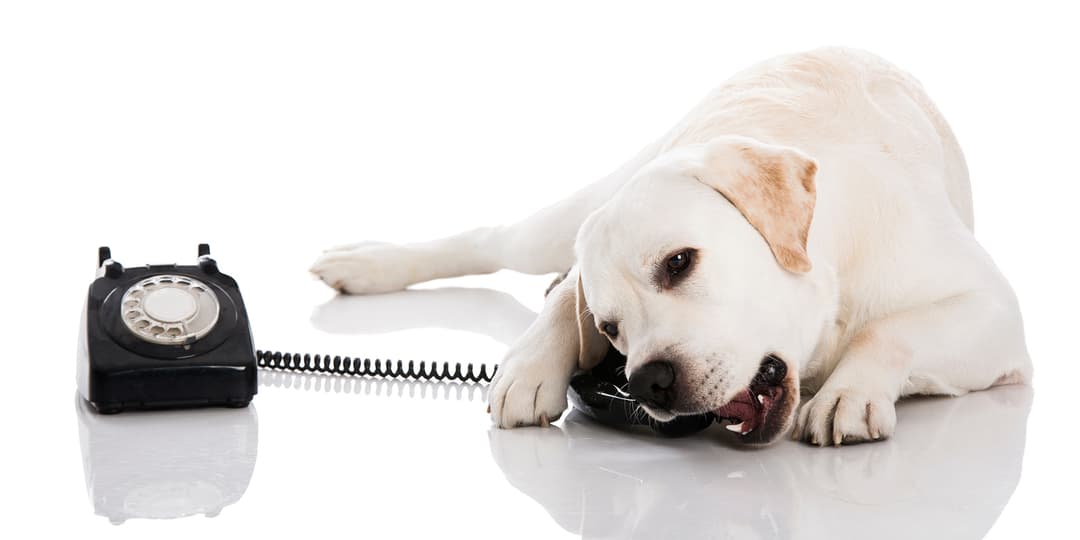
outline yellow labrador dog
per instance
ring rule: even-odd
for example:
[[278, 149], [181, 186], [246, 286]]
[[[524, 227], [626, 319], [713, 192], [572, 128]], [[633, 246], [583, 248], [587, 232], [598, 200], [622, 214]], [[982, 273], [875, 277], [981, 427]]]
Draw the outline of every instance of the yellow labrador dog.
[[[328, 251], [311, 270], [329, 285], [347, 293], [385, 293], [425, 280], [508, 269], [529, 273], [567, 272], [551, 289], [541, 314], [509, 351], [488, 393], [492, 420], [500, 427], [545, 425], [565, 411], [568, 381], [575, 370], [596, 365], [611, 345], [626, 356], [630, 391], [657, 420], [710, 411], [733, 421], [726, 427], [745, 443], [769, 443], [790, 430], [792, 437], [823, 445], [883, 439], [894, 433], [896, 399], [915, 394], [957, 395], [995, 385], [1028, 382], [1032, 374], [1019, 308], [1012, 289], [974, 237], [972, 198], [964, 157], [949, 127], [916, 80], [886, 61], [859, 50], [823, 49], [768, 60], [741, 73], [712, 92], [674, 128], [619, 169], [563, 201], [511, 226], [476, 230], [431, 242], [406, 245], [364, 243]], [[801, 392], [814, 395], [799, 406]]]

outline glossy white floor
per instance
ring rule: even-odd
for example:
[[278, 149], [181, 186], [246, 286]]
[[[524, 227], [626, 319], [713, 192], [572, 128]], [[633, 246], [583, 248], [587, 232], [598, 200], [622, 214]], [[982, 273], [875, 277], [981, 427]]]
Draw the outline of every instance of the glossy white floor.
[[[1077, 249], [1076, 95], [1074, 13], [1037, 1], [1001, 6], [911, 1], [884, 10], [878, 3], [662, 3], [546, 3], [543, 10], [503, 2], [291, 3], [245, 2], [51, 2], [0, 3], [0, 219], [5, 257], [0, 325], [5, 344], [0, 403], [0, 538], [563, 538], [1075, 538], [1077, 463]], [[503, 273], [430, 284], [398, 295], [340, 299], [305, 273], [322, 248], [356, 240], [418, 241], [471, 227], [512, 221], [606, 173], [665, 130], [710, 88], [741, 67], [771, 55], [825, 44], [853, 45], [873, 50], [916, 74], [948, 118], [967, 154], [975, 196], [977, 235], [1018, 292], [1036, 371], [1036, 385], [900, 404], [897, 436], [880, 444], [820, 449], [786, 441], [758, 451], [732, 447], [721, 428], [678, 441], [600, 427], [573, 412], [549, 429], [491, 430], [481, 387], [264, 374], [251, 408], [98, 416], [76, 399], [74, 358], [77, 326], [98, 245], [108, 244], [125, 265], [190, 261], [204, 241], [244, 291], [258, 346], [271, 349], [494, 364], [535, 314], [550, 278]]]
[[[748, 450], [735, 446], [719, 428], [685, 439], [664, 439], [647, 432], [623, 432], [599, 426], [577, 412], [550, 429], [499, 430], [488, 427], [482, 386], [351, 379], [263, 371], [257, 401], [249, 409], [97, 415], [77, 398], [57, 408], [78, 419], [67, 429], [78, 432], [84, 476], [72, 475], [60, 484], [72, 490], [85, 479], [88, 500], [77, 514], [93, 528], [111, 522], [146, 533], [164, 524], [147, 524], [136, 518], [180, 518], [197, 514], [216, 517], [213, 523], [197, 520], [175, 524], [184, 528], [240, 531], [274, 522], [274, 530], [330, 529], [392, 531], [408, 536], [432, 536], [465, 531], [502, 536], [494, 527], [512, 527], [525, 537], [583, 536], [589, 538], [866, 538], [870, 529], [880, 538], [978, 538], [990, 529], [1016, 490], [1023, 464], [1033, 392], [1028, 387], [1008, 387], [955, 399], [927, 399], [905, 403], [899, 410], [900, 430], [890, 442], [837, 449], [818, 449], [787, 441], [765, 450]], [[451, 287], [374, 297], [334, 297], [316, 306], [309, 320], [301, 309], [275, 313], [255, 275], [246, 287], [261, 346], [310, 351], [392, 351], [404, 358], [490, 359], [530, 321], [533, 311], [510, 294], [487, 288]], [[315, 289], [309, 296], [315, 304], [326, 292], [297, 282], [291, 289]], [[542, 285], [521, 288], [536, 297]], [[73, 444], [65, 453], [69, 461], [77, 453]]]
[[[1029, 421], [1034, 395], [1030, 387], [1007, 387], [954, 399], [924, 399], [901, 404], [897, 436], [879, 444], [820, 449], [788, 441], [753, 451], [732, 445], [723, 429], [713, 429], [685, 439], [664, 439], [647, 432], [627, 432], [601, 427], [575, 411], [554, 427], [500, 430], [489, 427], [482, 386], [339, 378], [261, 372], [258, 397], [248, 409], [96, 415], [74, 394], [67, 351], [72, 332], [59, 332], [58, 365], [45, 370], [46, 384], [11, 384], [10, 391], [36, 404], [15, 417], [22, 465], [13, 471], [20, 498], [41, 501], [13, 518], [36, 516], [40, 526], [96, 535], [155, 536], [343, 533], [400, 537], [465, 536], [545, 538], [868, 538], [980, 538], [1001, 518], [1004, 538], [1031, 526], [1026, 519], [1044, 516], [1054, 502], [1047, 496], [1075, 472], [1056, 430], [1072, 411], [1051, 375], [1040, 380], [1035, 421]], [[434, 288], [374, 297], [335, 297], [318, 284], [279, 270], [245, 271], [219, 251], [222, 267], [242, 279], [259, 346], [282, 350], [392, 355], [402, 358], [478, 362], [491, 361], [529, 323], [543, 287], [542, 279], [502, 275]], [[503, 290], [476, 286], [485, 281]]]

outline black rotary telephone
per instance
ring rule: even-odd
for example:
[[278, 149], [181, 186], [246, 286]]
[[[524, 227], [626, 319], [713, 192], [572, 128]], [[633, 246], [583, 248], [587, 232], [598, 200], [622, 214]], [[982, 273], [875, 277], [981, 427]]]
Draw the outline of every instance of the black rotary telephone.
[[[478, 383], [489, 383], [496, 370], [460, 364], [394, 361], [335, 356], [284, 353], [255, 350], [247, 314], [236, 280], [220, 271], [207, 244], [200, 244], [196, 265], [149, 265], [126, 268], [114, 259], [108, 246], [99, 248], [97, 278], [91, 283], [81, 324], [77, 362], [77, 378], [80, 395], [98, 412], [107, 414], [130, 410], [214, 406], [246, 407], [257, 392], [257, 368], [340, 375]], [[627, 359], [612, 348], [605, 359], [594, 369], [576, 374], [571, 380], [569, 397], [574, 406], [599, 422], [618, 426], [645, 425], [668, 436], [682, 436], [707, 428], [716, 418], [710, 413], [678, 417], [662, 424], [640, 411], [637, 402], [624, 390], [627, 380], [623, 371]]]

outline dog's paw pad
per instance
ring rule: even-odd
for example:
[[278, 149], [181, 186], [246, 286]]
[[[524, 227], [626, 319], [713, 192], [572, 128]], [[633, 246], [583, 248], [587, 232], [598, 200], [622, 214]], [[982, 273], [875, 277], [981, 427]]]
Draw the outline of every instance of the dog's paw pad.
[[529, 426], [540, 426], [545, 427], [558, 420], [567, 407], [566, 387], [558, 373], [552, 373], [545, 369], [515, 369], [509, 367], [499, 371], [489, 387], [489, 410], [493, 423], [500, 428], [511, 428]]
[[792, 434], [792, 439], [803, 440], [819, 446], [849, 444], [883, 439], [893, 435], [896, 423], [895, 406], [893, 400], [887, 395], [870, 393], [853, 390], [822, 390], [800, 408]]
[[323, 253], [310, 268], [310, 272], [332, 288], [344, 293], [355, 294], [383, 293], [402, 290], [415, 281], [411, 268], [415, 267], [416, 261], [410, 259], [411, 254], [407, 248], [390, 244], [370, 243], [346, 249], [335, 249]]

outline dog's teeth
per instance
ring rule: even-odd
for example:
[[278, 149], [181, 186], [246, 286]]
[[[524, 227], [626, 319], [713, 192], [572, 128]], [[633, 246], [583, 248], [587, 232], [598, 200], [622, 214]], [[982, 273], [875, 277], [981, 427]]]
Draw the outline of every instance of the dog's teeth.
[[731, 424], [724, 427], [727, 429], [733, 432], [742, 433], [743, 422], [741, 422], [737, 424]]
[[757, 395], [758, 402], [763, 404], [765, 400], [765, 399], [764, 395], [760, 394]]

